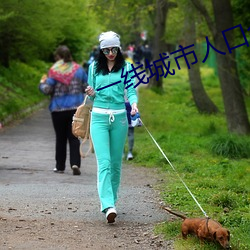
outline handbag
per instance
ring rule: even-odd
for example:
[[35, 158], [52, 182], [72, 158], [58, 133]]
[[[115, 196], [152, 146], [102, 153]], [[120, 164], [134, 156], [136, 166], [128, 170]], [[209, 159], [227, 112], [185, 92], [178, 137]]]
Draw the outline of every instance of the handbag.
[[[92, 107], [92, 103], [87, 103], [87, 100], [88, 96], [86, 95], [83, 102], [77, 109], [72, 119], [72, 131], [73, 135], [79, 139], [81, 143], [80, 142], [80, 147], [79, 149], [81, 157], [84, 158], [90, 153], [90, 151], [94, 152], [93, 149], [93, 145], [90, 134], [90, 118]], [[86, 153], [83, 152], [83, 148], [84, 144], [88, 141], [89, 141], [89, 147]]]

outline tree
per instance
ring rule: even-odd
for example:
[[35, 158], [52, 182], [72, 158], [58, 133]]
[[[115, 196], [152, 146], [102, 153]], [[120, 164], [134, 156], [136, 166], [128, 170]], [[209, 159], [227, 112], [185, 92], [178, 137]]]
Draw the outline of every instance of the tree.
[[121, 37], [122, 46], [125, 51], [126, 45], [132, 42], [141, 43], [140, 32], [146, 28], [149, 39], [153, 36], [153, 24], [152, 20], [154, 19], [155, 8], [154, 4], [155, 0], [142, 0], [138, 1], [130, 0], [122, 1], [124, 0], [112, 0], [108, 1], [108, 5], [106, 0], [94, 0], [91, 5], [97, 14], [98, 23], [100, 23], [101, 31], [112, 30], [118, 33]]
[[[166, 25], [167, 15], [170, 8], [178, 7], [176, 3], [170, 2], [167, 0], [157, 0], [156, 3], [155, 27], [155, 32], [153, 44], [153, 61], [158, 60], [159, 58], [159, 54], [166, 50], [166, 44], [164, 38], [165, 31], [166, 29]], [[161, 76], [157, 81], [157, 77], [152, 77], [154, 78], [151, 78], [148, 86], [149, 88], [156, 87], [162, 90], [163, 80]]]
[[[198, 61], [196, 64], [192, 65], [188, 71], [189, 78], [192, 95], [197, 108], [200, 113], [205, 113], [209, 114], [216, 113], [218, 112], [218, 108], [216, 106], [211, 100], [207, 94], [202, 83], [200, 72], [200, 65]], [[185, 15], [186, 15], [185, 26], [186, 24], [184, 36], [185, 34], [185, 42], [189, 45], [194, 44], [194, 48], [196, 44], [196, 30], [195, 19], [194, 15], [190, 16], [190, 13], [194, 13], [193, 12], [192, 4], [191, 6], [188, 2], [185, 6], [186, 10]]]
[[88, 16], [89, 12], [85, 11], [88, 1], [82, 0], [71, 2], [62, 0], [52, 1], [36, 0], [34, 9], [34, 1], [32, 0], [19, 1], [13, 0], [0, 0], [0, 12], [2, 15], [0, 19], [0, 63], [8, 68], [10, 60], [19, 60], [27, 62], [37, 59], [48, 60], [50, 55], [59, 44], [65, 43], [71, 50], [74, 58], [82, 59], [83, 50], [87, 48], [91, 49], [94, 35], [94, 29], [89, 27], [95, 27], [95, 22], [92, 18]]
[[[241, 84], [244, 89], [244, 94], [248, 96], [250, 96], [250, 81], [249, 83], [250, 75], [250, 62], [249, 47], [245, 46], [240, 46], [242, 47], [237, 48], [237, 61], [239, 72]], [[250, 13], [245, 10], [250, 10], [250, 2], [247, 0], [232, 0], [232, 4], [235, 23], [236, 24], [241, 24], [244, 30], [248, 34], [249, 23]], [[240, 32], [236, 38], [236, 44], [240, 44], [242, 41], [242, 35]], [[249, 43], [249, 38], [248, 41]]]
[[[216, 54], [218, 69], [219, 78], [221, 87], [228, 129], [231, 132], [239, 134], [250, 134], [250, 124], [249, 122], [242, 89], [239, 79], [235, 57], [235, 52], [233, 49], [232, 53], [227, 53], [224, 55], [217, 53]], [[234, 26], [233, 19], [232, 8], [229, 0], [212, 0], [213, 9], [214, 13], [215, 21], [213, 21], [206, 8], [203, 3], [199, 0], [191, 0], [194, 5], [200, 12], [204, 17], [211, 32], [216, 49], [220, 51], [225, 52], [228, 50], [224, 39], [221, 32], [225, 30]], [[233, 31], [227, 33], [227, 40], [230, 45], [234, 44], [234, 40]]]

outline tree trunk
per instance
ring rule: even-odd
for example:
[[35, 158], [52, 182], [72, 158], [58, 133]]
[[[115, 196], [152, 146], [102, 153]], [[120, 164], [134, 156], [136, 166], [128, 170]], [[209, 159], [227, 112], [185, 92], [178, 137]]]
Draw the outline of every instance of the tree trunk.
[[[165, 31], [167, 14], [169, 7], [169, 5], [168, 0], [157, 0], [156, 3], [155, 27], [155, 33], [153, 45], [153, 61], [158, 60], [159, 58], [159, 54], [165, 52], [164, 47], [165, 49], [165, 43], [163, 39], [163, 38]], [[148, 85], [149, 88], [154, 87], [158, 87], [161, 91], [163, 87], [163, 80], [161, 76], [157, 81], [156, 76], [155, 76], [150, 79], [150, 81]]]
[[[215, 46], [218, 50], [226, 52], [226, 55], [216, 54], [218, 63], [218, 73], [221, 85], [222, 93], [224, 102], [225, 112], [227, 119], [228, 128], [230, 132], [234, 132], [238, 134], [246, 134], [250, 133], [250, 126], [249, 122], [243, 94], [242, 88], [240, 84], [237, 68], [235, 56], [235, 50], [230, 54], [228, 51], [225, 41], [222, 35], [221, 31], [225, 30], [234, 26], [233, 21], [233, 17], [231, 5], [229, 0], [212, 0], [215, 19], [216, 27], [216, 31], [214, 39]], [[234, 45], [234, 40], [233, 29], [226, 34], [228, 42], [231, 46]]]
[[[234, 26], [233, 21], [232, 6], [231, 8], [230, 0], [212, 0], [213, 7], [215, 19], [215, 25], [207, 10], [200, 0], [191, 0], [194, 5], [201, 13], [204, 16], [208, 26], [213, 36], [214, 46], [219, 50], [226, 53], [226, 55], [222, 55], [218, 53], [216, 55], [218, 67], [218, 73], [221, 87], [227, 122], [228, 130], [233, 133], [242, 134], [250, 134], [250, 125], [244, 99], [243, 91], [239, 80], [235, 58], [235, 51], [233, 50], [231, 54], [229, 52], [222, 34], [221, 32], [225, 30]], [[232, 46], [235, 46], [233, 42], [234, 39], [233, 30], [226, 33], [228, 43]]]
[[[216, 106], [209, 97], [206, 92], [202, 83], [200, 72], [200, 65], [198, 61], [196, 64], [192, 65], [188, 71], [189, 79], [191, 90], [195, 104], [197, 108], [200, 113], [205, 113], [209, 114], [216, 113], [218, 112], [218, 108]], [[196, 45], [196, 37], [195, 18], [190, 16], [190, 14], [193, 10], [192, 5], [191, 7], [188, 3], [187, 7], [189, 11], [186, 15], [185, 26], [185, 38], [187, 45], [195, 44], [194, 45], [194, 47], [190, 49], [193, 50]]]

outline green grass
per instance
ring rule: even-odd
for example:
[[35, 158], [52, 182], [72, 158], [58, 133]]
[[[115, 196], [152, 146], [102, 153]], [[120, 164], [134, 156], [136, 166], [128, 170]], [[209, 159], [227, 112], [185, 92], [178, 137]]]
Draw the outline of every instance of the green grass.
[[20, 117], [21, 111], [33, 107], [40, 102], [46, 98], [41, 94], [38, 89], [38, 85], [41, 77], [48, 69], [48, 67], [45, 63], [36, 61], [29, 65], [19, 62], [12, 62], [9, 69], [3, 68], [5, 67], [0, 67], [0, 122], [4, 122], [8, 116], [12, 115], [17, 118]]
[[[216, 115], [201, 115], [197, 110], [192, 100], [192, 95], [189, 87], [187, 70], [181, 69], [175, 76], [171, 76], [165, 79], [163, 95], [146, 88], [139, 88], [139, 107], [142, 120], [172, 164], [174, 169], [170, 166], [150, 137], [144, 127], [136, 128], [135, 132], [134, 165], [145, 166], [153, 168], [158, 168], [164, 181], [155, 188], [160, 190], [162, 200], [174, 210], [180, 211], [191, 217], [202, 217], [203, 214], [182, 183], [180, 178], [184, 181], [207, 214], [213, 219], [218, 221], [231, 231], [231, 241], [232, 249], [237, 250], [250, 249], [250, 216], [249, 209], [250, 199], [249, 195], [250, 181], [249, 175], [250, 169], [250, 137], [244, 136], [231, 135], [227, 131], [226, 121], [218, 79], [210, 68], [202, 68], [202, 76], [205, 88], [213, 102], [218, 106], [220, 113]], [[199, 241], [193, 237], [187, 242], [179, 238], [181, 219], [172, 222], [168, 222], [157, 225], [155, 230], [157, 234], [162, 234], [168, 239], [175, 239], [175, 248], [179, 250], [184, 249], [220, 249], [213, 243], [207, 243], [201, 248]], [[250, 111], [250, 102], [247, 98], [248, 114]]]

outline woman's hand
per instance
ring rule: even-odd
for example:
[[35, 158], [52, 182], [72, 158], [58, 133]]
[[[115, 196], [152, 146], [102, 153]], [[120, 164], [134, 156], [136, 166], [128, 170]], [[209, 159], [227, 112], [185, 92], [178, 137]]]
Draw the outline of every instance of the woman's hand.
[[134, 115], [138, 112], [137, 103], [133, 103], [131, 106], [131, 115], [133, 116]]
[[94, 97], [95, 95], [95, 91], [91, 86], [87, 86], [87, 89], [86, 87], [85, 91], [88, 96], [90, 96]]
[[47, 79], [47, 74], [44, 74], [41, 79], [40, 82], [41, 83], [43, 84], [43, 82], [44, 84]]

